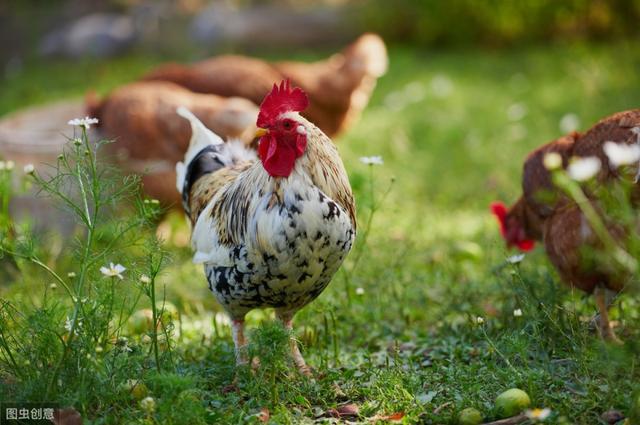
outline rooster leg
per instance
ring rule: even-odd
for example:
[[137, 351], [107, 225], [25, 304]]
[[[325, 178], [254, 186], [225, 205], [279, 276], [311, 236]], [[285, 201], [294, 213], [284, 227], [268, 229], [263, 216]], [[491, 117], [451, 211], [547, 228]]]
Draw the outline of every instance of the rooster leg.
[[275, 312], [278, 319], [282, 321], [284, 327], [290, 334], [290, 339], [289, 341], [291, 354], [294, 362], [300, 373], [308, 377], [312, 376], [311, 368], [307, 365], [299, 349], [299, 347], [293, 335], [293, 324], [292, 322], [293, 314], [287, 313]]
[[232, 322], [232, 335], [235, 347], [236, 363], [238, 366], [248, 364], [246, 349], [246, 340], [244, 336], [244, 318], [241, 319], [234, 319]]
[[602, 286], [597, 286], [594, 292], [595, 301], [600, 314], [600, 333], [602, 338], [606, 341], [618, 344], [622, 343], [615, 334], [610, 322], [608, 314], [608, 307], [606, 293], [606, 291]]

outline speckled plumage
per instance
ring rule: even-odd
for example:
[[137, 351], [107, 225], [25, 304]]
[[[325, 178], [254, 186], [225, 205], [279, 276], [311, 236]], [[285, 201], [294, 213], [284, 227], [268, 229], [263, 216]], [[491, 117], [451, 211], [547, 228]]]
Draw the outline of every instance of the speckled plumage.
[[[284, 314], [291, 315], [314, 299], [324, 290], [350, 250], [355, 236], [355, 207], [346, 172], [335, 147], [323, 133], [295, 112], [289, 112], [290, 116], [306, 128], [309, 142], [304, 155], [297, 159], [290, 177], [274, 178], [268, 174], [259, 160], [247, 161], [236, 161], [229, 155], [219, 161], [227, 165], [196, 180], [188, 189], [188, 211], [193, 227], [192, 245], [195, 251], [194, 262], [203, 263], [210, 289], [232, 318], [240, 320], [251, 308], [274, 307]], [[227, 145], [220, 145], [223, 152]]]

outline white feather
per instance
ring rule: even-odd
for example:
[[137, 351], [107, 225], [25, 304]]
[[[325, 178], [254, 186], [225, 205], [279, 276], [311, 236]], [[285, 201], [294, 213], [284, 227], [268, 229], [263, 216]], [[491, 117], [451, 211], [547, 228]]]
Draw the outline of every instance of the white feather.
[[204, 126], [204, 124], [190, 111], [185, 106], [180, 106], [176, 111], [178, 115], [188, 120], [191, 124], [192, 134], [189, 146], [186, 152], [184, 161], [176, 163], [176, 183], [178, 191], [182, 194], [186, 170], [186, 164], [189, 164], [194, 157], [206, 146], [222, 144], [225, 142], [220, 137]]
[[218, 200], [219, 196], [215, 196], [199, 216], [193, 228], [191, 244], [194, 251], [193, 262], [198, 263], [212, 262], [221, 266], [232, 266], [228, 249], [222, 246], [218, 242], [218, 237], [216, 232], [212, 232], [211, 229], [215, 229], [216, 225], [211, 215], [211, 211], [213, 207]]

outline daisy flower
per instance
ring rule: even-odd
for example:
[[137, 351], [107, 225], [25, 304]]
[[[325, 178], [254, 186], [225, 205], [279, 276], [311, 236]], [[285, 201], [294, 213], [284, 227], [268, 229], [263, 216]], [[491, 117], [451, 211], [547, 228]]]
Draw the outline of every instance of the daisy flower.
[[35, 168], [33, 164], [26, 164], [23, 169], [24, 173], [27, 174], [32, 174], [35, 172]]
[[612, 166], [616, 168], [622, 165], [627, 165], [635, 163], [640, 160], [640, 145], [636, 144], [631, 145], [623, 144], [618, 144], [612, 141], [608, 141], [604, 143], [603, 149], [609, 160]]
[[588, 180], [595, 176], [600, 170], [601, 166], [600, 160], [596, 157], [582, 157], [580, 158], [574, 158], [570, 163], [567, 169], [568, 174], [572, 179], [580, 182]]
[[507, 258], [506, 261], [511, 264], [517, 264], [521, 262], [525, 257], [525, 254], [521, 253], [523, 254], [519, 254], [513, 255]]
[[541, 408], [534, 408], [536, 409], [525, 410], [525, 415], [530, 419], [537, 422], [538, 421], [542, 422], [543, 421], [549, 417], [551, 413], [551, 409], [547, 408], [539, 409]]
[[101, 266], [100, 271], [104, 276], [111, 277], [117, 277], [122, 280], [123, 278], [122, 273], [127, 269], [120, 264], [118, 264], [110, 263], [109, 267], [102, 267]]
[[73, 119], [68, 121], [68, 125], [82, 127], [86, 129], [88, 129], [94, 124], [96, 124], [100, 121], [96, 118], [92, 118], [87, 116], [84, 118], [79, 118]]
[[553, 170], [558, 169], [562, 167], [562, 158], [560, 154], [556, 152], [550, 152], [545, 155], [543, 159], [543, 164], [547, 170]]
[[372, 156], [368, 157], [360, 157], [360, 162], [367, 165], [382, 165], [384, 164], [383, 159], [381, 156]]

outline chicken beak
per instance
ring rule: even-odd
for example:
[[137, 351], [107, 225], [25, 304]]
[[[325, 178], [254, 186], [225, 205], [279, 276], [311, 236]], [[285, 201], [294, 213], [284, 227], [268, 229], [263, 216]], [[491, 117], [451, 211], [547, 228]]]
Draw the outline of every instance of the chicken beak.
[[256, 138], [260, 138], [264, 136], [269, 133], [269, 129], [259, 128], [256, 130], [255, 137]]

